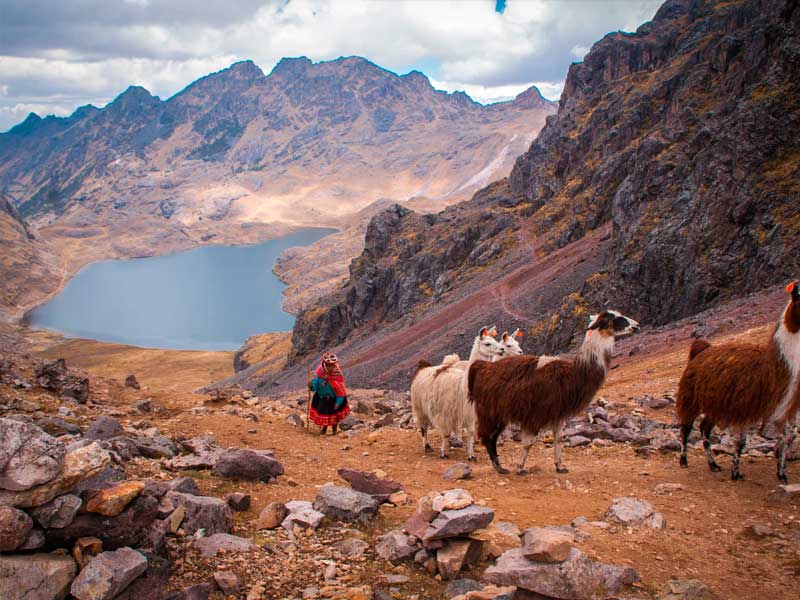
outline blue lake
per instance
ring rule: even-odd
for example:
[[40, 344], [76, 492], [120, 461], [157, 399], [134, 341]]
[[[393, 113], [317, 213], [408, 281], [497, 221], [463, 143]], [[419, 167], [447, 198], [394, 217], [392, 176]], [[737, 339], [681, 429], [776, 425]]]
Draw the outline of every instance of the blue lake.
[[73, 277], [59, 295], [28, 314], [29, 324], [34, 327], [54, 330], [69, 336], [155, 348], [217, 350], [237, 350], [247, 338], [257, 333], [291, 330], [295, 317], [281, 310], [282, 292], [285, 286], [271, 271], [277, 258], [286, 247], [310, 245], [335, 230], [318, 228], [302, 230], [252, 246], [210, 246], [161, 257], [107, 261], [88, 265]]

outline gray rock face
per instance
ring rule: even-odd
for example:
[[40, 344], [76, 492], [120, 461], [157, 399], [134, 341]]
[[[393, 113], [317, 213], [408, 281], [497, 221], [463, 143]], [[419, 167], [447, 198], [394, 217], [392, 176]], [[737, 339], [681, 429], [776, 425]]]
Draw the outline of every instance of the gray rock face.
[[212, 535], [216, 533], [228, 533], [231, 529], [233, 524], [231, 511], [227, 504], [222, 500], [215, 498], [203, 496], [198, 496], [177, 492], [168, 492], [165, 498], [172, 502], [175, 507], [183, 507], [186, 512], [182, 525], [187, 534], [191, 535], [200, 529], [204, 529], [207, 535]]
[[574, 547], [565, 562], [557, 563], [543, 563], [530, 561], [523, 554], [523, 549], [511, 549], [503, 554], [494, 566], [488, 568], [484, 576], [486, 580], [497, 585], [505, 585], [514, 586], [540, 594], [547, 597], [565, 600], [598, 600], [612, 597], [626, 585], [639, 581], [639, 575], [631, 567], [619, 567], [594, 561]]
[[379, 502], [370, 495], [345, 487], [327, 485], [319, 489], [313, 505], [314, 509], [319, 511], [329, 518], [344, 521], [365, 523], [371, 520], [378, 512]]
[[0, 597], [4, 600], [62, 600], [66, 597], [77, 570], [74, 560], [69, 555], [47, 554], [35, 554], [20, 556], [0, 556]]
[[323, 513], [314, 509], [311, 502], [305, 501], [289, 501], [284, 508], [289, 512], [280, 524], [290, 532], [295, 524], [303, 528], [317, 528], [325, 516]]
[[144, 555], [128, 547], [113, 551], [100, 553], [90, 561], [72, 583], [70, 590], [71, 594], [79, 600], [110, 600], [114, 598], [129, 586], [134, 580], [145, 572], [147, 568], [147, 560]]
[[118, 420], [112, 417], [104, 415], [95, 420], [86, 431], [85, 438], [92, 440], [109, 440], [123, 433], [123, 429]]
[[283, 466], [269, 453], [246, 449], [230, 448], [222, 452], [213, 467], [214, 473], [220, 476], [254, 480], [267, 481], [271, 478], [281, 476], [284, 472]]
[[34, 425], [4, 418], [0, 420], [0, 488], [12, 491], [23, 491], [52, 480], [60, 474], [66, 449], [62, 442], [47, 434]]
[[491, 523], [494, 517], [494, 511], [490, 508], [474, 505], [456, 510], [444, 510], [430, 523], [423, 537], [424, 543], [464, 535], [485, 527]]
[[421, 546], [414, 538], [399, 530], [394, 530], [386, 533], [378, 538], [375, 549], [378, 556], [385, 560], [392, 562], [398, 562], [413, 556], [420, 550]]
[[658, 529], [663, 529], [667, 526], [663, 517], [660, 513], [656, 512], [653, 506], [647, 502], [633, 497], [620, 497], [612, 500], [612, 504], [604, 516], [604, 520], [625, 525], [634, 526], [643, 526]]
[[33, 527], [33, 520], [24, 512], [13, 507], [0, 506], [0, 551], [7, 552], [16, 550], [22, 546], [26, 541]]
[[218, 533], [210, 536], [201, 538], [196, 541], [194, 545], [203, 557], [208, 558], [215, 556], [219, 552], [245, 552], [257, 550], [258, 546], [248, 539], [228, 534]]

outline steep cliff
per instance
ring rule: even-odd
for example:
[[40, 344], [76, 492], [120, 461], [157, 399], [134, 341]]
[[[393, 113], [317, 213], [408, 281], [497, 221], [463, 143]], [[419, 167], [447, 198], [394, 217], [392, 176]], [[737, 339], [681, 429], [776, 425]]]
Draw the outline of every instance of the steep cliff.
[[[795, 76], [800, 47], [800, 9], [797, 2], [671, 0], [634, 33], [611, 33], [596, 44], [582, 63], [571, 65], [557, 115], [551, 117], [528, 151], [518, 159], [508, 179], [478, 192], [472, 200], [427, 218], [397, 208], [373, 219], [364, 254], [352, 264], [349, 284], [300, 315], [293, 334], [294, 360], [323, 347], [348, 341], [342, 349], [358, 346], [362, 357], [402, 315], [407, 322], [422, 322], [444, 306], [458, 301], [479, 287], [497, 282], [504, 291], [482, 310], [487, 319], [499, 316], [526, 325], [529, 351], [566, 349], [582, 326], [588, 309], [609, 302], [650, 324], [662, 324], [691, 315], [722, 300], [736, 297], [797, 275], [800, 240], [800, 80]], [[595, 264], [593, 271], [556, 284], [536, 280], [537, 271], [524, 268], [562, 252]], [[444, 332], [432, 355], [459, 344], [452, 334]], [[534, 294], [541, 299], [534, 305], [524, 299]]]

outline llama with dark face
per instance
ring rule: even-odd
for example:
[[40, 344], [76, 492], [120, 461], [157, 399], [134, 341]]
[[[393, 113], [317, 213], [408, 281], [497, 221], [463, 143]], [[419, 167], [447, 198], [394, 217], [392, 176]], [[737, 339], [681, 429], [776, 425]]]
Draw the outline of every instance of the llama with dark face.
[[793, 422], [800, 409], [800, 392], [798, 388], [798, 375], [800, 371], [800, 283], [794, 282], [786, 288], [791, 298], [766, 345], [734, 343], [712, 345], [703, 340], [695, 340], [691, 347], [687, 366], [680, 380], [677, 401], [677, 408], [682, 434], [681, 466], [688, 467], [687, 446], [695, 419], [702, 414], [700, 429], [709, 466], [712, 471], [721, 470], [711, 451], [710, 435], [715, 425], [725, 428], [730, 427], [736, 434], [735, 452], [732, 460], [731, 479], [738, 480], [743, 478], [740, 471], [740, 456], [746, 444], [748, 429], [765, 422], [775, 425], [780, 434], [776, 444], [777, 478], [786, 483], [786, 453], [794, 435]]
[[555, 467], [560, 474], [568, 471], [562, 464], [561, 432], [564, 422], [587, 407], [604, 381], [611, 360], [616, 336], [638, 330], [637, 322], [615, 311], [605, 310], [590, 319], [583, 343], [575, 360], [544, 356], [515, 356], [493, 363], [477, 361], [468, 370], [468, 387], [470, 401], [474, 403], [478, 422], [478, 434], [487, 450], [495, 470], [502, 474], [509, 472], [500, 465], [497, 450], [497, 440], [507, 424], [517, 424], [523, 431], [523, 447], [517, 467], [517, 474], [522, 475], [529, 451], [539, 431], [552, 428], [554, 435]]

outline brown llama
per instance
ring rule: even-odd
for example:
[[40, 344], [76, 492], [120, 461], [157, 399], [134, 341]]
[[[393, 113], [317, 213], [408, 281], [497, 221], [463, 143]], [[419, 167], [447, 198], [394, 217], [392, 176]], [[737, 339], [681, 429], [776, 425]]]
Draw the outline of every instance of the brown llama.
[[562, 464], [561, 432], [564, 422], [587, 407], [604, 381], [611, 359], [616, 336], [639, 330], [637, 322], [615, 311], [605, 310], [590, 319], [583, 343], [574, 360], [545, 356], [514, 356], [494, 363], [478, 361], [471, 366], [468, 377], [469, 398], [475, 405], [478, 424], [478, 434], [487, 450], [495, 470], [503, 475], [509, 472], [500, 465], [497, 450], [497, 439], [508, 424], [517, 424], [523, 431], [523, 445], [516, 471], [518, 475], [524, 475], [527, 456], [539, 431], [553, 429], [556, 472], [566, 473], [567, 469]]
[[775, 450], [778, 480], [786, 482], [786, 453], [794, 435], [793, 421], [800, 408], [800, 393], [798, 389], [798, 373], [800, 369], [800, 283], [795, 282], [786, 287], [790, 300], [766, 345], [735, 343], [712, 345], [703, 339], [694, 341], [690, 350], [688, 363], [679, 383], [677, 409], [682, 436], [681, 467], [688, 467], [687, 448], [694, 421], [702, 412], [703, 418], [699, 426], [709, 467], [713, 471], [721, 470], [711, 451], [710, 435], [715, 425], [733, 430], [736, 435], [735, 451], [732, 459], [731, 478], [737, 480], [744, 478], [740, 472], [740, 456], [746, 444], [748, 428], [764, 423], [774, 424], [779, 432]]

